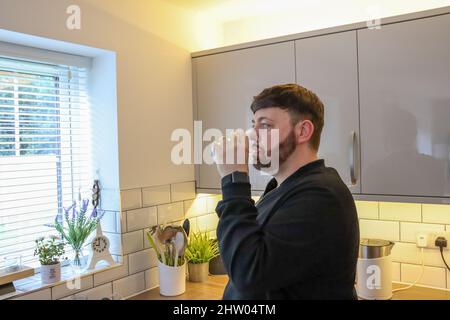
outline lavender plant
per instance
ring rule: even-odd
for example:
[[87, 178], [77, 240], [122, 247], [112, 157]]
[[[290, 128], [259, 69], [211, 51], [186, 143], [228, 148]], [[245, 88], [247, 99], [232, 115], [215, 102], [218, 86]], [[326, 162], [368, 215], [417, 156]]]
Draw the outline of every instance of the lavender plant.
[[85, 242], [89, 236], [96, 228], [103, 215], [104, 214], [99, 215], [95, 206], [89, 216], [87, 214], [89, 203], [88, 199], [83, 200], [79, 211], [77, 211], [77, 205], [75, 201], [70, 207], [64, 209], [64, 214], [63, 218], [60, 214], [56, 217], [54, 226], [61, 235], [62, 239], [68, 243], [73, 249], [75, 253], [74, 264], [76, 266], [81, 266], [81, 251]]

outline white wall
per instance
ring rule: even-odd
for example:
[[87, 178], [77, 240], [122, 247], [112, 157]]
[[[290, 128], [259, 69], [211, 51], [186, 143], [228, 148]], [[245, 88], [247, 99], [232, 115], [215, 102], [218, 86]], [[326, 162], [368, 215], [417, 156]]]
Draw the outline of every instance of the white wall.
[[[173, 144], [170, 140], [171, 131], [176, 128], [192, 128], [191, 66], [188, 44], [195, 37], [192, 18], [187, 11], [172, 10], [160, 5], [160, 1], [136, 0], [131, 1], [113, 0], [32, 0], [0, 0], [0, 29], [4, 29], [111, 50], [117, 52], [117, 76], [120, 188], [126, 189], [194, 180], [193, 166], [174, 166], [170, 160], [170, 152]], [[82, 19], [81, 30], [70, 30], [66, 28], [67, 6], [77, 4], [81, 7]], [[144, 16], [147, 12], [150, 23], [143, 26]], [[132, 15], [136, 15], [135, 22]], [[157, 16], [158, 20], [151, 20]]]

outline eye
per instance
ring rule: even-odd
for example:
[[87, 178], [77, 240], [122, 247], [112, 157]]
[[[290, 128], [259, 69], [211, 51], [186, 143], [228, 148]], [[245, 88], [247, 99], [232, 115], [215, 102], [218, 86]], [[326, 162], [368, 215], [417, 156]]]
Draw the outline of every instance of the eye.
[[261, 128], [266, 129], [272, 127], [268, 124], [266, 123], [261, 123]]

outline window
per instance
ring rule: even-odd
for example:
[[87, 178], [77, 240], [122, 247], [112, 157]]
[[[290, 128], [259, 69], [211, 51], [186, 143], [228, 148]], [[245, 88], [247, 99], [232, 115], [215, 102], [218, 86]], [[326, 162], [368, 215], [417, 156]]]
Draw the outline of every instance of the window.
[[54, 222], [56, 215], [78, 198], [80, 191], [84, 197], [90, 197], [91, 177], [90, 122], [87, 90], [88, 68], [72, 65], [63, 65], [59, 63], [39, 62], [3, 56], [0, 52], [0, 263], [5, 257], [21, 255], [23, 263], [29, 266], [38, 266], [37, 259], [33, 256], [36, 238], [57, 233], [54, 229], [45, 225]]

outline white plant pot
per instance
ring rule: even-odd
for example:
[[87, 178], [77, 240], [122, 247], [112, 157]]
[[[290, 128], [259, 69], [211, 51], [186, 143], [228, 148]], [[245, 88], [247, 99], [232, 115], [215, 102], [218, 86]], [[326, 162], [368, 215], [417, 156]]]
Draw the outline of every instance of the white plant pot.
[[43, 284], [49, 284], [53, 283], [58, 282], [61, 280], [61, 265], [62, 264], [58, 263], [57, 264], [49, 265], [41, 265], [41, 280]]
[[182, 266], [176, 267], [168, 266], [158, 261], [159, 280], [160, 288], [160, 294], [164, 296], [175, 296], [183, 294], [185, 292], [186, 280], [186, 262]]

